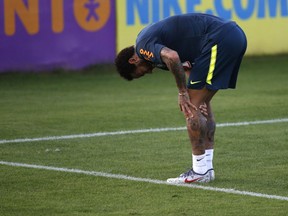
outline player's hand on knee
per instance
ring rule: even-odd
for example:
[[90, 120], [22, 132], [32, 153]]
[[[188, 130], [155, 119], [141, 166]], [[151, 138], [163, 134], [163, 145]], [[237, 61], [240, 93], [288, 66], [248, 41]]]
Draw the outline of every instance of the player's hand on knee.
[[205, 102], [204, 104], [200, 105], [199, 108], [201, 113], [206, 117], [208, 116], [207, 106]]
[[178, 102], [180, 109], [184, 114], [186, 118], [188, 118], [193, 117], [192, 110], [197, 110], [197, 107], [190, 102], [190, 100], [189, 96], [187, 92], [183, 92], [185, 93], [179, 93], [178, 96]]

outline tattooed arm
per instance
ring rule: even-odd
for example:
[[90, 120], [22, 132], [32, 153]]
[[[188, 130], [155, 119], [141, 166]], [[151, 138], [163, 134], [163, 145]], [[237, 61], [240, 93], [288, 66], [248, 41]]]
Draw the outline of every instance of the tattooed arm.
[[177, 52], [173, 50], [166, 47], [165, 47], [162, 49], [160, 54], [163, 61], [171, 72], [172, 72], [175, 78], [177, 86], [179, 90], [179, 93], [183, 93], [187, 92], [186, 85], [186, 81], [185, 72]]
[[181, 111], [183, 111], [186, 117], [186, 118], [191, 117], [191, 108], [197, 110], [197, 109], [190, 101], [186, 86], [186, 79], [185, 72], [179, 57], [178, 53], [175, 51], [166, 47], [162, 48], [162, 49], [160, 54], [163, 62], [164, 62], [169, 70], [173, 73], [179, 92], [178, 97], [178, 101]]

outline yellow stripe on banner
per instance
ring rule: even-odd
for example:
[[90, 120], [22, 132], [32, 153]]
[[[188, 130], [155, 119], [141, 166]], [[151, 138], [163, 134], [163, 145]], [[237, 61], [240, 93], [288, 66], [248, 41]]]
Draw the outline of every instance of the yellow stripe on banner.
[[206, 84], [207, 83], [211, 85], [212, 83], [211, 81], [213, 77], [213, 74], [215, 67], [217, 55], [217, 44], [213, 46], [211, 50], [211, 56], [209, 70], [206, 80]]

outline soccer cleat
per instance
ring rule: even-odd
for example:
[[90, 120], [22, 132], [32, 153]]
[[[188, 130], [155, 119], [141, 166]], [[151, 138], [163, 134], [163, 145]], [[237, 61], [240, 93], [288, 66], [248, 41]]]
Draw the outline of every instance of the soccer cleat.
[[210, 169], [208, 170], [210, 177], [210, 181], [214, 181], [215, 179], [215, 173], [214, 169]]
[[167, 179], [167, 182], [173, 184], [181, 184], [190, 183], [194, 183], [198, 182], [205, 183], [212, 181], [215, 179], [215, 174], [213, 169], [208, 170], [205, 174], [199, 174], [194, 172], [193, 169], [191, 169], [185, 173], [181, 174], [180, 176], [175, 178], [171, 178]]

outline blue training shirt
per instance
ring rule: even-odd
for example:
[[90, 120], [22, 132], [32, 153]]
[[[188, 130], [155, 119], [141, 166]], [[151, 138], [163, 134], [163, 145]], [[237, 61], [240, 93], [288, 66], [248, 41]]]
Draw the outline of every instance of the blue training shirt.
[[191, 13], [191, 14], [178, 15], [170, 17], [146, 27], [138, 34], [136, 41], [136, 52], [139, 57], [152, 63], [157, 67], [164, 69], [167, 69], [160, 56], [160, 52], [163, 47], [167, 47], [178, 52], [181, 62], [189, 61], [191, 64], [198, 57], [205, 46], [208, 42], [220, 40], [221, 34], [220, 34], [222, 27], [226, 24], [231, 22], [215, 16], [206, 14]]

